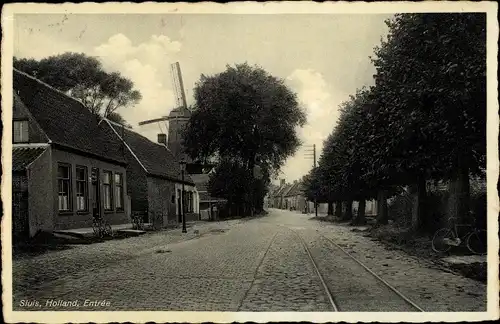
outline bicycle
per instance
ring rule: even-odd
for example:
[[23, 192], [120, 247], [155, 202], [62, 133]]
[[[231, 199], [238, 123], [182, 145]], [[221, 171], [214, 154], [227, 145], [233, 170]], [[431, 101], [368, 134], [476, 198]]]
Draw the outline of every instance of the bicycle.
[[[486, 230], [476, 228], [469, 224], [455, 224], [454, 222], [453, 229], [447, 228], [442, 228], [435, 232], [432, 241], [432, 249], [438, 253], [446, 253], [453, 247], [457, 247], [465, 244], [469, 251], [477, 255], [484, 255], [486, 252], [487, 234]], [[460, 237], [458, 229], [463, 227], [474, 228]]]
[[132, 228], [135, 230], [142, 230], [144, 229], [143, 216], [143, 215], [139, 213], [132, 215]]
[[113, 232], [111, 227], [110, 224], [103, 219], [99, 217], [99, 218], [95, 217], [93, 220], [93, 224], [92, 224], [94, 235], [95, 236], [99, 238], [103, 238], [109, 236], [109, 237], [113, 237]]

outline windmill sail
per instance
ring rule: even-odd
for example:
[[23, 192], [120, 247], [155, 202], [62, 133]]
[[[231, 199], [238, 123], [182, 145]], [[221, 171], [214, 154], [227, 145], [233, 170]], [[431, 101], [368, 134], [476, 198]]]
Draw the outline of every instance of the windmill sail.
[[173, 82], [173, 85], [176, 98], [176, 103], [177, 107], [187, 108], [187, 104], [184, 87], [183, 82], [182, 75], [179, 62], [178, 62], [171, 64], [171, 70]]

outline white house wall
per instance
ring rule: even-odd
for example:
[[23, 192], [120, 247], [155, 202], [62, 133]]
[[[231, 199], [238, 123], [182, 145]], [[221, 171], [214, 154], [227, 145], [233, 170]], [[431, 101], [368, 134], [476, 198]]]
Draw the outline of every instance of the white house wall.
[[[194, 186], [188, 185], [184, 185], [184, 190], [187, 192], [193, 192], [193, 211], [194, 213], [198, 213], [200, 212], [199, 201], [199, 194], [196, 187]], [[176, 207], [176, 215], [178, 215], [179, 207], [178, 205], [177, 207], [177, 202], [180, 197], [179, 196], [179, 190], [183, 191], [182, 190], [182, 184], [175, 183]], [[181, 209], [182, 207], [182, 198], [181, 200]]]

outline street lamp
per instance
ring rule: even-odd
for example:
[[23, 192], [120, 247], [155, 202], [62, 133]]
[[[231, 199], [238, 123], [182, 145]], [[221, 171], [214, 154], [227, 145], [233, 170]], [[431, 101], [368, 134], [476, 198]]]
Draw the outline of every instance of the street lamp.
[[186, 163], [183, 158], [179, 163], [180, 163], [181, 174], [182, 186], [181, 196], [182, 212], [182, 233], [187, 233], [185, 218], [185, 199], [184, 194], [185, 190], [184, 185], [184, 175], [186, 167]]

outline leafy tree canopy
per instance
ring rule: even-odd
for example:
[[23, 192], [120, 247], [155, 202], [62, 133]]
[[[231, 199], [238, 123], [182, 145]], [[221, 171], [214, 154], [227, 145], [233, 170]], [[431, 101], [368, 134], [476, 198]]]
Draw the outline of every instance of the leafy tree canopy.
[[184, 143], [188, 154], [195, 159], [205, 160], [214, 156], [236, 158], [242, 159], [247, 167], [251, 167], [255, 163], [264, 166], [268, 166], [268, 170], [278, 170], [285, 160], [295, 152], [300, 143], [296, 131], [296, 126], [303, 126], [306, 120], [305, 114], [299, 105], [295, 94], [285, 85], [283, 80], [274, 77], [258, 66], [251, 66], [245, 63], [234, 66], [227, 66], [226, 71], [212, 76], [202, 75], [194, 90], [196, 105], [184, 136]]
[[116, 112], [119, 108], [133, 105], [139, 102], [142, 98], [140, 92], [134, 89], [133, 82], [123, 77], [117, 72], [113, 72], [109, 73], [103, 70], [101, 63], [95, 58], [87, 56], [82, 53], [70, 53], [70, 52], [38, 60], [24, 58], [20, 59], [14, 58], [14, 67], [19, 70], [31, 75], [81, 101], [92, 113], [117, 119], [118, 113]]

